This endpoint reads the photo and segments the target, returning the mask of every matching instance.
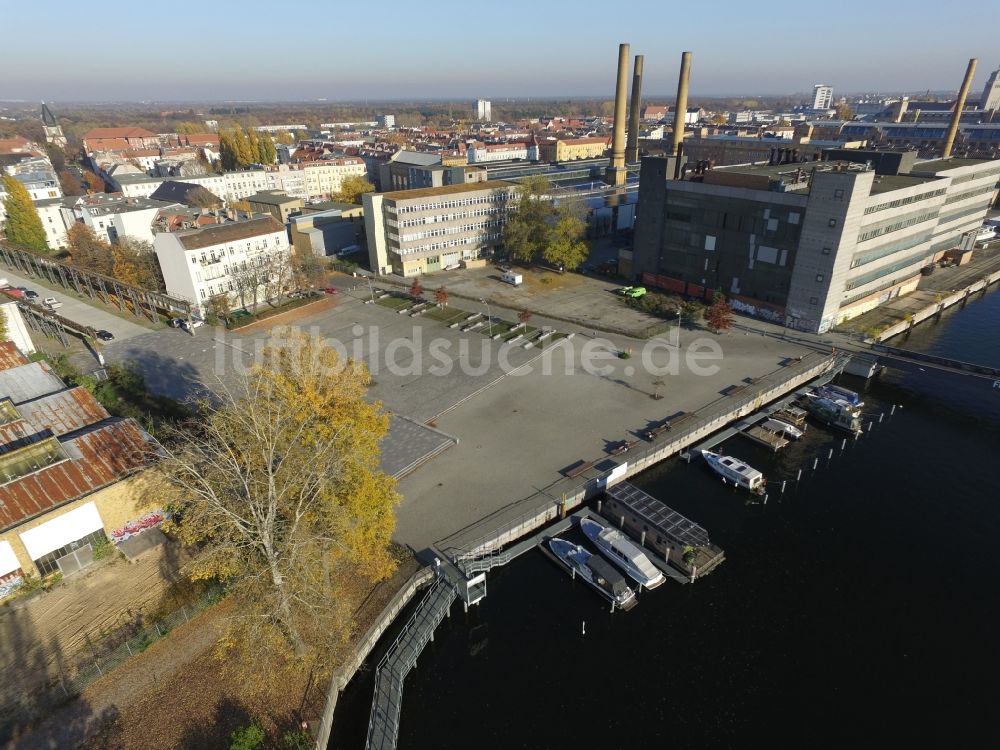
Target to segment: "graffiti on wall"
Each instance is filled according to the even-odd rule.
[[[20,568],[10,573],[0,577],[0,599],[5,598],[11,594],[23,585],[25,581],[22,570]]]
[[[158,526],[166,519],[166,515],[160,510],[150,512],[138,519],[128,522],[123,527],[111,530],[111,541],[118,544],[150,528]]]
[[[783,311],[760,304],[754,304],[734,296],[730,298],[729,303],[734,311],[771,322],[780,324],[784,324],[785,320],[785,315]]]

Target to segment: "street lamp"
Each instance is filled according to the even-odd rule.
[[[484,304],[486,307],[489,326],[489,335],[492,339],[492,317],[489,306],[488,302],[484,298],[480,298],[480,302]]]
[[[374,294],[373,287],[371,282],[371,278],[365,274],[365,278],[368,284],[370,290],[371,300],[374,304]]]

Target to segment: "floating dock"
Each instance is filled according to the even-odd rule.
[[[742,431],[742,435],[774,451],[776,451],[788,445],[790,441],[781,435],[766,428],[760,425],[755,425]]]

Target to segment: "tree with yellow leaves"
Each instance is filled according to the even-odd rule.
[[[264,349],[262,360],[242,375],[234,388],[222,388],[218,403],[203,405],[198,420],[175,433],[161,471],[178,517],[173,526],[184,543],[202,548],[191,572],[196,579],[223,578],[239,608],[222,645],[236,650],[248,674],[272,674],[276,666],[299,668],[307,662],[330,666],[349,635],[360,581],[370,583],[387,577],[395,567],[389,549],[398,499],[393,480],[378,469],[379,443],[389,426],[381,405],[364,400],[370,377],[363,363],[339,360],[336,351],[321,339],[288,329],[282,342]]]

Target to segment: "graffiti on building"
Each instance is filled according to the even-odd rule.
[[[25,581],[22,571],[19,569],[10,574],[0,577],[0,599],[5,598],[11,594],[23,585]]]
[[[124,541],[150,528],[158,526],[166,519],[166,515],[161,511],[153,511],[136,520],[128,522],[123,527],[111,530],[111,539],[115,544],[119,544]]]
[[[785,315],[783,311],[760,304],[754,304],[734,296],[730,298],[729,303],[734,311],[771,322],[780,324],[784,324],[785,320]]]

